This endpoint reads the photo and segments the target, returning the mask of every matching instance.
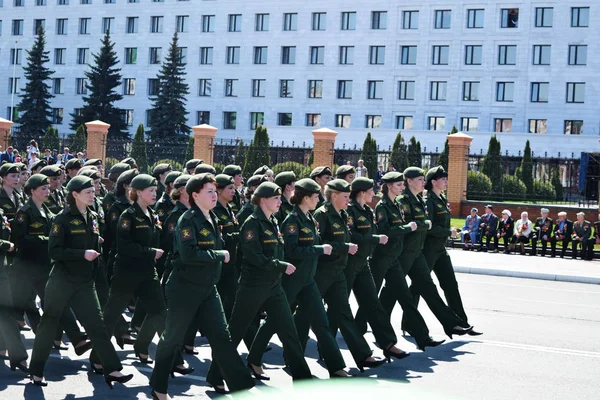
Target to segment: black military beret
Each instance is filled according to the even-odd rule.
[[[219,174],[215,176],[217,187],[218,188],[224,188],[229,185],[234,184],[234,180],[232,176],[225,174]]]
[[[448,177],[448,173],[444,170],[443,166],[440,165],[429,169],[427,172],[426,177],[426,182],[425,189],[430,190],[431,190],[432,186],[432,185],[431,181],[439,179],[444,177]]]
[[[72,169],[78,169],[82,168],[83,164],[81,159],[75,158],[71,158],[73,159],[68,160],[66,164],[65,163],[65,167],[67,170]]]
[[[20,173],[21,171],[20,167],[18,165],[11,163],[4,163],[0,168],[0,176],[3,177],[11,173]]]
[[[329,188],[338,192],[351,192],[351,186],[348,182],[343,179],[335,179],[328,182],[327,182],[326,186]]]
[[[77,175],[81,175],[89,177],[94,180],[97,179],[101,179],[101,175],[99,171],[97,169],[89,167],[85,167],[81,169],[80,169]]]
[[[171,165],[167,163],[162,163],[155,166],[152,172],[152,176],[157,177],[157,176],[169,171],[173,170],[172,169]]]
[[[15,165],[19,168],[19,172],[27,171],[27,165],[21,162],[17,162],[13,164]]]
[[[319,176],[326,175],[330,175],[331,177],[332,173],[331,168],[327,166],[319,166],[312,170],[310,174],[310,178],[321,177]]]
[[[246,185],[248,187],[255,187],[260,185],[260,184],[264,182],[268,182],[268,178],[266,176],[262,175],[254,175],[247,180]]]
[[[187,174],[183,174],[175,179],[173,186],[176,189],[178,189],[182,187],[185,187],[187,183],[192,176],[192,175]]]
[[[282,191],[280,187],[274,183],[270,182],[262,182],[254,192],[253,195],[258,197],[267,198],[281,195]]]
[[[222,174],[228,174],[226,175],[234,176],[242,173],[242,169],[240,166],[236,165],[227,165],[223,170]]]
[[[93,159],[88,159],[84,164],[84,166],[101,166],[103,165],[103,161],[100,159],[95,158]]]
[[[193,192],[197,192],[202,189],[205,184],[208,183],[215,182],[215,178],[213,174],[209,173],[200,173],[202,174],[197,174],[190,177],[185,186],[187,194],[191,197]]]
[[[46,160],[42,159],[41,159],[31,164],[31,170],[35,170],[39,168],[43,168],[43,167],[47,166],[47,164]]]
[[[157,186],[157,180],[153,176],[146,174],[139,174],[132,179],[130,186],[131,188],[139,190],[143,190],[150,187],[155,186]]]
[[[404,181],[404,174],[396,171],[391,171],[382,176],[382,181],[385,183],[391,183],[395,182]]]
[[[27,190],[32,190],[44,185],[49,185],[48,176],[41,174],[38,173],[31,176],[27,181],[23,187]]]
[[[336,177],[338,178],[342,178],[349,174],[355,174],[356,172],[355,168],[352,166],[346,165],[342,165],[344,166],[340,166],[336,171]]]
[[[424,176],[424,170],[420,168],[416,167],[408,167],[403,172],[405,179],[413,179],[419,177]]]
[[[93,187],[93,180],[87,176],[79,175],[69,180],[67,184],[66,188],[69,193],[75,192],[79,192],[85,189]]]
[[[211,174],[216,175],[216,170],[213,166],[208,164],[203,163],[197,165],[194,170],[194,174],[209,173]]]
[[[354,180],[351,185],[351,189],[354,190],[362,191],[366,191],[373,188],[374,186],[374,181],[371,179],[364,177],[359,177]]]
[[[38,173],[43,174],[49,177],[57,177],[62,175],[63,171],[59,166],[55,165],[51,165],[43,168]]]
[[[137,163],[135,159],[131,157],[127,157],[120,162],[123,163],[130,165],[131,168],[137,168]]]
[[[270,168],[268,166],[264,165],[263,166],[254,171],[253,175],[263,175],[267,173],[267,170],[268,172]]]
[[[313,193],[320,193],[320,185],[318,184],[313,180],[309,178],[304,178],[299,180],[295,183],[295,187]]]
[[[110,174],[112,174],[116,173],[120,174],[132,168],[129,164],[121,162],[112,166],[110,170]]]
[[[296,180],[296,176],[294,172],[292,171],[286,171],[278,173],[274,179],[274,183],[281,187],[284,190],[285,186],[295,181]]]
[[[195,169],[196,166],[203,163],[203,160],[197,159],[190,159],[192,160],[188,160],[185,164],[185,170],[191,170]]]
[[[178,171],[172,171],[166,176],[165,181],[165,183],[163,184],[167,185],[174,182],[178,177],[182,175],[182,172]]]
[[[133,178],[139,175],[139,171],[136,169],[131,169],[122,173],[117,180],[117,185],[121,185],[130,184]]]

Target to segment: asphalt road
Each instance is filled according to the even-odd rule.
[[[246,395],[233,396],[254,398],[273,396],[278,398],[339,397],[364,399],[375,396],[386,398],[405,396],[446,399],[599,399],[600,377],[600,286],[582,284],[460,274],[458,276],[470,321],[485,335],[474,338],[456,338],[437,348],[420,353],[409,338],[400,338],[399,346],[412,353],[410,357],[361,374],[357,369],[342,339],[337,337],[350,372],[365,378],[348,381],[315,381],[309,385],[297,385],[292,392],[291,378],[282,368],[281,346],[277,340],[272,344],[273,350],[264,356],[265,370],[273,379],[259,386]],[[134,373],[136,377],[126,386],[117,386],[111,391],[101,377],[88,373],[87,357],[77,357],[72,350],[52,354],[45,371],[49,386],[43,389],[29,385],[24,374],[0,367],[0,399],[143,399],[150,398],[148,383],[151,368],[135,361],[131,346],[119,352],[124,362],[126,373]],[[204,379],[210,360],[210,350],[204,339],[197,338],[200,356],[185,358],[197,370],[192,376],[170,379],[170,394],[179,399],[217,397],[205,384]],[[316,377],[324,379],[328,376],[326,369],[316,361],[316,344],[311,340],[307,352],[309,366]],[[444,338],[443,329],[423,303],[421,309],[435,338]],[[393,315],[393,326],[400,327],[401,310],[398,306]],[[26,345],[31,348],[32,336],[27,334]],[[240,350],[245,357],[246,349],[242,343]],[[376,356],[382,353],[373,345]],[[368,340],[374,342],[372,335],[367,334]]]

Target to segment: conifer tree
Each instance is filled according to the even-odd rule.
[[[414,136],[409,140],[407,155],[408,162],[408,166],[415,166],[421,168],[422,166],[422,160],[421,145],[419,141],[418,142]]]
[[[244,141],[240,139],[237,145],[234,161],[236,165],[238,165],[242,167],[244,167],[246,155],[246,150],[247,150],[244,144]]]
[[[193,135],[192,134],[189,138],[188,143],[186,149],[184,161],[188,161],[189,160],[194,159],[194,146],[195,140]]]
[[[449,146],[448,139],[446,138],[443,151],[442,152],[438,160],[438,165],[440,165],[445,169],[443,170],[448,171],[449,153]],[[453,134],[458,133],[456,126],[453,126],[452,130],[449,132],[449,136]]]
[[[393,144],[390,158],[390,162],[395,169],[400,172],[404,171],[407,167],[408,163],[407,158],[407,149],[406,145],[402,136],[402,132],[398,132],[398,133]]]
[[[43,147],[51,150],[56,149],[58,150],[60,145],[60,141],[57,129],[52,127],[53,126],[49,126],[46,130],[46,132],[42,139],[42,143]]]
[[[269,136],[266,128],[260,125],[256,127],[254,139],[249,146],[246,156],[243,171],[245,176],[250,176],[257,169],[264,165],[270,166],[271,159],[270,158],[270,149]]]
[[[75,134],[73,136],[73,140],[71,144],[70,149],[72,151],[81,152],[86,149],[87,144],[86,129],[84,125],[80,125],[77,129]]]
[[[533,174],[533,166],[532,153],[529,140],[527,140],[525,146],[524,153],[520,167],[520,178],[527,188],[527,194],[530,195],[533,193],[533,185],[534,181]]]
[[[143,173],[148,172],[148,163],[147,152],[144,128],[143,124],[139,124],[133,139],[132,146],[132,150],[130,156],[136,160],[138,167],[139,171]]]
[[[487,153],[483,161],[482,172],[489,177],[492,183],[492,191],[496,193],[500,193],[502,188],[502,170],[501,147],[500,143],[497,139],[496,135],[493,135],[490,139]]]
[[[377,163],[378,157],[376,140],[372,137],[370,132],[368,132],[364,142],[361,154],[361,158],[363,161],[368,173],[374,176],[377,170]]]

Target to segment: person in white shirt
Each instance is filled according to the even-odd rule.
[[[368,171],[366,167],[364,166],[364,162],[361,158],[361,160],[358,160],[358,165],[356,169],[356,177],[363,177],[368,178]]]
[[[533,224],[528,218],[528,212],[521,212],[521,219],[517,220],[515,224],[514,232],[513,243],[519,243],[520,249],[520,254],[523,255],[525,254],[524,248],[525,244],[529,243],[533,229]]]

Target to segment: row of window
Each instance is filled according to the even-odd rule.
[[[553,7],[536,7],[534,17],[534,26],[541,28],[553,27]],[[517,28],[519,21],[519,8],[500,9],[500,28]],[[571,7],[571,27],[589,27],[589,7]],[[466,29],[479,29],[484,28],[484,9],[468,9],[466,16]],[[434,10],[434,29],[451,29],[452,10]],[[420,12],[416,10],[402,11],[402,18],[401,25],[402,29],[414,30],[419,28],[419,18]],[[345,11],[340,14],[340,30],[345,31],[357,30],[357,11]],[[387,29],[387,11],[372,11],[370,15],[370,27],[374,30]],[[325,31],[327,27],[327,12],[313,12],[311,14],[310,29],[314,31]],[[254,15],[254,30],[258,32],[270,31],[270,13],[259,13]],[[298,26],[298,13],[283,13],[282,31],[296,31]],[[228,14],[227,19],[227,32],[242,32],[242,14]],[[201,20],[202,33],[215,32],[216,15],[202,15]],[[150,32],[157,33],[162,32],[164,16],[150,16]],[[176,28],[178,32],[188,32],[189,20],[189,15],[176,16]],[[137,33],[139,28],[139,17],[126,17],[126,33]],[[23,20],[13,20],[13,35],[23,35]],[[103,18],[102,32],[106,31],[106,23],[114,25],[114,18]],[[36,0],[36,5],[46,5],[46,0]],[[15,6],[24,5],[24,0],[15,0]],[[59,4],[68,4],[68,0],[58,0]],[[91,4],[91,0],[81,0],[83,4]],[[105,0],[105,3],[114,3],[116,0]],[[130,3],[136,3],[140,0],[129,0]],[[57,21],[57,34],[59,34],[59,26]]]

